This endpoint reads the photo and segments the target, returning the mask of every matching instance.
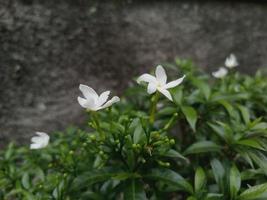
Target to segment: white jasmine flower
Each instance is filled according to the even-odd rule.
[[[216,78],[222,78],[226,76],[228,72],[228,70],[226,68],[222,67],[220,67],[217,71],[213,72],[212,71],[212,75]]]
[[[182,83],[182,82],[185,77],[185,75],[182,77],[176,80],[167,83],[167,78],[166,73],[164,69],[161,65],[158,65],[156,69],[155,74],[157,76],[153,76],[149,74],[144,74],[140,76],[137,80],[137,83],[139,83],[142,81],[146,82],[148,83],[147,92],[150,94],[157,92],[155,91],[157,90],[165,96],[170,100],[172,101],[172,97],[170,93],[167,89],[169,89],[177,86]]]
[[[239,64],[235,55],[234,54],[230,54],[230,56],[226,58],[225,62],[225,66],[228,68],[233,68],[238,66]]]
[[[79,88],[85,98],[79,97],[77,98],[80,105],[85,108],[89,110],[95,111],[106,108],[119,101],[120,101],[120,98],[116,96],[114,96],[111,100],[107,101],[108,97],[109,97],[110,91],[107,91],[103,92],[99,97],[95,90],[88,86],[81,84],[80,84]]]
[[[49,142],[49,137],[50,139],[49,135],[43,132],[37,132],[35,133],[39,136],[35,136],[31,138],[32,145],[31,143],[30,148],[31,149],[39,149],[43,148],[47,146]]]

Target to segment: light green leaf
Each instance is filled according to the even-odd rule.
[[[241,145],[243,146],[246,146],[254,148],[261,150],[266,151],[257,140],[258,139],[243,139],[245,140],[240,140],[235,143]]]
[[[240,188],[241,184],[241,176],[239,171],[235,165],[234,164],[230,170],[230,175],[229,179],[230,191],[231,199],[235,199],[236,196]]]
[[[146,136],[142,127],[141,124],[138,124],[135,128],[133,135],[133,142],[136,144],[142,141],[146,141],[145,138],[146,140]]]
[[[238,199],[239,200],[256,200],[261,199],[263,200],[267,198],[267,183],[263,183],[265,184],[258,185],[251,187],[243,192],[244,193],[241,193]]]
[[[239,105],[237,106],[241,113],[243,119],[246,124],[249,124],[250,122],[250,115],[249,110],[245,107],[241,105]]]
[[[29,189],[30,187],[30,180],[29,173],[25,172],[22,177],[22,184],[25,189]]]
[[[198,192],[205,186],[206,182],[206,176],[204,170],[202,169],[204,168],[198,167],[195,174],[195,178],[194,182],[195,186],[195,192]]]
[[[187,121],[190,125],[190,126],[193,130],[195,133],[196,129],[197,115],[197,114],[196,110],[193,107],[189,106],[183,106],[182,109],[182,111],[185,116]]]

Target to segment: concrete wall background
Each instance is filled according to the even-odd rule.
[[[241,64],[240,70],[246,72],[253,72],[259,67],[267,66],[267,3],[216,1],[157,1],[148,3],[110,2],[62,0],[56,2],[51,0],[44,1],[26,0],[0,0],[0,142],[0,146],[11,140],[22,142],[31,136],[38,130],[48,132],[65,128],[69,123],[79,125],[85,117],[83,111],[77,103],[76,98],[79,93],[78,88],[79,83],[84,83],[96,88],[100,91],[107,89],[112,89],[114,94],[120,94],[134,76],[150,69],[159,62],[171,60],[176,56],[193,59],[200,66],[209,71],[214,70],[223,64],[225,57],[233,51],[238,57]]]

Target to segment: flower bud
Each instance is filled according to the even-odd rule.
[[[95,135],[91,135],[89,136],[92,141],[96,140],[96,136]]]
[[[174,145],[175,143],[175,141],[176,140],[172,139],[169,141],[171,145]]]

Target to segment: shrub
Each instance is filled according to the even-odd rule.
[[[107,107],[90,103],[91,97],[87,98],[87,104],[80,99],[80,104],[87,108],[88,120],[86,127],[80,128],[70,127],[64,133],[58,132],[51,134],[50,143],[45,148],[33,150],[26,147],[18,147],[12,144],[0,153],[0,199],[57,199],[61,200],[84,199],[144,199],[235,200],[267,199],[267,183],[266,179],[267,171],[267,136],[267,79],[261,72],[257,72],[255,76],[242,75],[231,68],[224,74],[213,73],[217,78],[212,78],[207,74],[201,71],[189,60],[176,59],[175,64],[166,64],[169,74],[185,74],[186,78],[177,80],[176,85],[181,84],[168,90],[171,96],[161,89],[165,87],[143,77],[139,77],[138,81],[142,85],[129,88],[120,102],[110,106],[119,100],[116,96]],[[149,95],[144,88],[147,84],[139,81],[149,81]],[[107,92],[103,101],[107,98],[109,92]]]

